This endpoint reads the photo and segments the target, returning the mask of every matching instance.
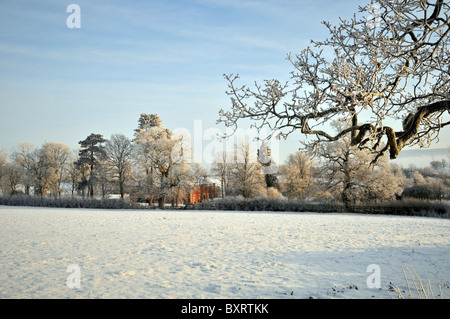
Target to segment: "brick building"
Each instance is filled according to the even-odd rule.
[[[214,183],[210,184],[203,184],[192,186],[191,185],[190,194],[190,203],[197,203],[206,200],[211,200],[216,197],[216,185],[217,184]]]

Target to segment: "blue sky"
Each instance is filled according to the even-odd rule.
[[[312,39],[324,39],[328,34],[321,21],[337,22],[339,17],[350,18],[360,5],[365,6],[371,1],[293,0],[187,0],[183,1],[155,0],[148,1],[126,0],[49,0],[43,1],[1,0],[0,8],[0,147],[9,152],[20,142],[28,141],[39,147],[46,141],[58,141],[76,149],[78,142],[91,133],[103,134],[107,138],[115,132],[132,137],[140,113],[157,113],[169,129],[183,128],[193,130],[194,120],[202,120],[203,128],[216,127],[219,108],[228,108],[229,101],[225,93],[227,86],[222,74],[239,73],[243,84],[273,78],[288,80],[291,66],[285,59],[287,52],[295,53],[305,48]],[[67,6],[73,2],[81,7],[81,29],[70,29],[66,26]],[[295,136],[281,146],[283,153],[296,151],[298,145]]]

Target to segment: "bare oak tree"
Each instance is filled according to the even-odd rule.
[[[230,191],[231,175],[233,167],[234,161],[234,153],[224,150],[215,154],[213,165],[211,169],[213,175],[215,175],[220,181],[220,185],[222,198],[224,198],[228,195]]]
[[[337,193],[344,205],[348,208],[357,203],[382,201],[395,199],[395,194],[401,194],[403,187],[403,175],[400,169],[390,165],[388,161],[385,157],[380,158],[376,163],[370,165],[372,158],[367,150],[362,150],[351,146],[350,137],[346,137],[341,140],[326,144],[321,145],[319,152],[323,161],[321,165],[322,177],[326,179],[327,188],[331,191]]]
[[[313,163],[311,158],[304,152],[298,151],[293,154],[289,154],[284,165],[281,168],[280,172],[282,189],[284,194],[289,198],[301,198],[305,200],[307,188],[308,190],[313,182]]]
[[[132,153],[132,145],[131,140],[122,134],[112,134],[109,140],[106,141],[105,148],[107,156],[107,162],[111,167],[114,175],[114,179],[118,186],[120,195],[123,200],[125,193],[125,183],[130,179],[132,167],[131,163]]]
[[[8,154],[2,151],[1,147],[0,150],[0,191],[1,189],[3,177],[5,173],[6,167],[7,167],[9,163],[8,158]]]
[[[158,207],[164,210],[166,197],[169,193],[171,187],[173,186],[171,182],[171,174],[175,167],[181,163],[173,161],[173,150],[178,141],[172,138],[173,134],[171,130],[164,128],[162,121],[157,114],[148,114],[142,113],[138,121],[139,125],[135,132],[135,137],[134,141],[136,145],[135,152],[140,166],[145,172],[146,183],[151,197],[155,194],[158,199]],[[152,204],[152,199],[150,199],[148,204]]]
[[[368,149],[373,153],[373,163],[389,151],[390,159],[395,159],[404,146],[418,145],[425,147],[438,140],[441,129],[450,124],[448,114],[450,110],[450,54],[449,49],[450,19],[450,7],[448,2],[443,0],[428,1],[376,0],[370,6],[358,9],[363,18],[356,14],[349,20],[341,20],[336,27],[324,21],[331,37],[322,41],[312,41],[312,45],[295,56],[289,54],[287,58],[292,64],[291,80],[285,83],[275,80],[265,80],[263,84],[255,83],[254,88],[238,84],[239,75],[225,75],[229,89],[227,93],[231,99],[231,109],[227,111],[221,110],[218,122],[222,122],[228,127],[236,127],[240,119],[251,119],[258,130],[264,127],[275,129],[284,138],[294,131],[299,131],[306,135],[305,145],[315,150],[318,143],[341,140],[344,136],[350,136],[352,145]],[[329,123],[337,120],[347,124],[336,134]],[[368,12],[373,13],[376,7],[376,23],[367,20]]]
[[[257,159],[257,150],[252,147],[251,142],[243,141],[236,145],[236,158],[231,171],[232,195],[242,196],[246,199],[251,198],[255,198],[259,196],[262,196],[268,192],[265,187],[264,176],[260,164]]]

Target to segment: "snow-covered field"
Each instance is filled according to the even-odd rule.
[[[386,290],[391,283],[407,290],[401,265],[412,266],[423,280],[430,280],[435,296],[439,293],[438,285],[442,286],[444,298],[450,298],[450,220],[433,218],[342,214],[248,212],[172,211],[140,211],[34,208],[0,206],[0,298],[252,298],[390,298]],[[374,285],[379,278],[381,288],[368,288],[367,278]],[[379,265],[379,271],[372,267],[367,271],[369,265]],[[78,277],[81,287],[76,287]]]

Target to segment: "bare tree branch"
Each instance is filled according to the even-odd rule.
[[[372,150],[375,161],[388,151],[393,160],[405,146],[418,145],[425,147],[438,140],[440,130],[449,124],[450,104],[450,54],[449,50],[450,20],[450,5],[443,0],[427,1],[373,1],[380,7],[378,27],[369,27],[366,19],[355,16],[350,20],[341,20],[337,26],[324,22],[330,34],[328,39],[321,41],[312,41],[313,47],[309,47],[294,56],[289,54],[287,58],[294,68],[289,83],[282,84],[277,80],[265,80],[262,85],[255,83],[254,88],[237,85],[238,75],[224,75],[228,83],[231,108],[227,111],[221,110],[218,122],[236,128],[240,119],[250,119],[257,130],[266,127],[280,130],[283,138],[295,131],[299,131],[310,138],[307,146],[313,147],[319,143],[339,140],[350,134],[352,145]],[[337,132],[330,124],[335,120],[346,124]],[[325,59],[324,50],[335,53],[331,60]],[[360,12],[367,13],[368,8],[360,8]]]

